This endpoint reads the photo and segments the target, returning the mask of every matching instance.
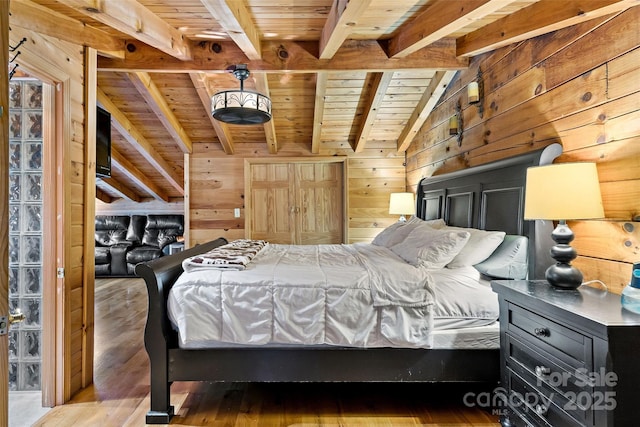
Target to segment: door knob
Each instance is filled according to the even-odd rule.
[[[0,316],[0,335],[6,335],[8,330],[9,326],[14,323],[18,323],[24,321],[26,317],[21,311],[20,309],[16,309],[15,313],[10,313],[8,317],[6,316]]]
[[[10,313],[9,316],[9,322],[10,326],[11,324],[23,322],[26,318],[25,314],[21,312],[22,311],[18,308],[17,308],[14,313]]]

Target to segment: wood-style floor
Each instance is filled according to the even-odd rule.
[[[463,396],[469,392],[479,393],[490,391],[491,385],[484,389],[467,385],[420,384],[345,384],[341,383],[321,384],[261,384],[181,382],[173,384],[171,398],[177,413],[170,425],[191,426],[397,426],[405,425],[436,426],[498,426],[497,417],[488,410],[465,406]],[[145,415],[149,407],[149,386],[148,359],[142,343],[147,304],[145,284],[141,279],[100,279],[96,281],[95,332],[95,373],[94,384],[80,392],[67,404],[54,408],[34,425],[39,426],[145,426]]]

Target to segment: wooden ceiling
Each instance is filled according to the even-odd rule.
[[[293,141],[307,144],[311,153],[345,154],[344,149],[357,152],[375,141],[397,141],[398,150],[404,152],[457,71],[467,67],[472,56],[600,16],[611,14],[638,5],[637,0],[156,0],[11,0],[10,24],[97,49],[98,55],[97,102],[112,113],[113,178],[98,180],[97,196],[107,202],[122,197],[137,201],[153,198],[168,201],[184,197],[184,153],[190,153],[194,144],[211,143],[230,155],[243,143],[264,143],[274,155],[282,144]],[[239,87],[239,81],[227,70],[237,64],[247,64],[251,74],[245,85],[271,97],[274,119],[263,125],[227,125],[210,118],[210,96],[220,90]]]

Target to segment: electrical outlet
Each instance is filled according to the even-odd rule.
[[[235,218],[239,218],[240,216],[240,208],[235,208],[234,211],[234,216]]]

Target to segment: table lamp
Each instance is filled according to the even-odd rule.
[[[526,176],[524,219],[529,220],[541,219],[546,220],[559,220],[558,224],[551,235],[556,244],[551,248],[550,253],[556,263],[548,268],[545,273],[546,279],[552,286],[564,289],[575,289],[582,284],[583,274],[569,263],[576,258],[578,252],[568,244],[574,239],[574,234],[566,224],[566,220],[577,220],[603,218],[604,214],[597,172],[596,163],[562,163],[528,168]]]
[[[415,212],[415,204],[414,197],[413,193],[407,192],[401,193],[390,193],[389,214],[397,214],[401,215],[399,219],[400,222],[406,222],[405,214],[410,215]]]

